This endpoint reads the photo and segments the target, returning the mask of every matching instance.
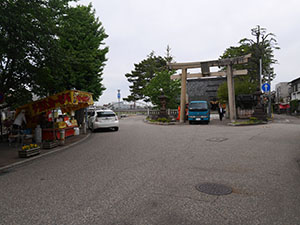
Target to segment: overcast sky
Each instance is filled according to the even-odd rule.
[[[272,85],[272,90],[277,82],[288,82],[300,76],[299,68],[300,58],[300,0],[254,0],[250,1],[234,0],[108,0],[80,0],[78,4],[86,5],[91,2],[96,11],[96,15],[102,23],[109,37],[105,41],[109,49],[107,64],[104,71],[103,80],[106,89],[99,100],[100,105],[117,101],[117,90],[121,89],[121,98],[125,97],[130,94],[129,87],[125,74],[131,72],[134,68],[134,63],[138,63],[147,57],[151,51],[161,56],[165,55],[167,45],[171,46],[171,52],[177,62],[203,61],[217,59],[229,46],[237,46],[240,39],[245,38],[252,38],[251,29],[258,25],[267,28],[267,32],[274,33],[281,49],[275,51],[275,58],[280,62],[275,67],[276,78]]]

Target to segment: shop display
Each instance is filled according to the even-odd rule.
[[[33,131],[36,128],[41,129],[41,136],[39,132],[35,131],[35,137],[41,137],[41,142],[46,143],[51,147],[55,145],[48,143],[52,142],[56,142],[56,140],[60,140],[60,136],[61,130],[64,130],[65,136],[66,138],[75,134],[74,127],[79,129],[77,121],[74,118],[74,112],[79,109],[88,107],[93,104],[93,99],[91,93],[75,90],[68,90],[43,99],[38,100],[25,105],[20,107],[16,111],[16,116],[21,112],[25,112],[27,124],[26,123],[27,128],[32,128]],[[78,133],[76,128],[76,134]]]

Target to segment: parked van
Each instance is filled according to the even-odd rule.
[[[206,101],[192,101],[189,103],[188,110],[188,120],[190,124],[197,122],[204,122],[208,124],[210,121],[210,110],[209,103]]]

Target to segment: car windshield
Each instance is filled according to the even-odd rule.
[[[114,112],[97,112],[97,117],[115,117],[115,116]]]
[[[189,108],[190,111],[196,111],[194,110],[199,111],[204,111],[208,110],[208,106],[206,102],[199,102],[197,103],[190,103]]]

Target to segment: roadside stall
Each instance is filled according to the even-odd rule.
[[[35,129],[35,133],[41,133],[41,138],[43,142],[48,141],[48,142],[57,140],[62,138],[62,136],[67,137],[74,135],[79,130],[77,122],[74,118],[74,112],[80,109],[85,108],[93,104],[93,99],[91,93],[75,90],[69,90],[35,101],[20,107],[16,111],[16,117],[20,112],[25,111],[27,122],[26,127],[33,130]]]

